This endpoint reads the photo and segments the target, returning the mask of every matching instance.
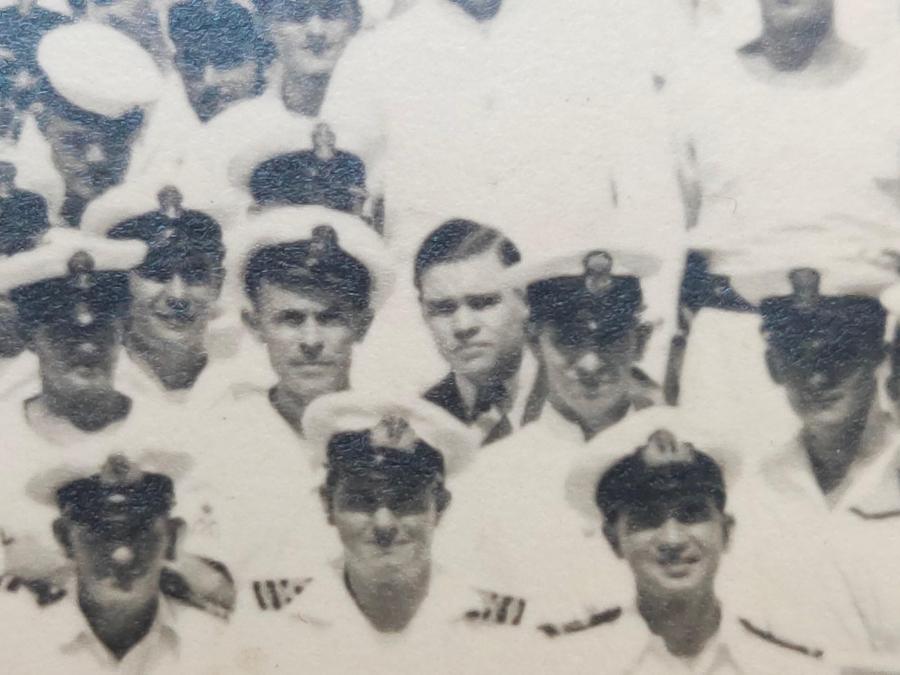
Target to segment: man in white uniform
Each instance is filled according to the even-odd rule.
[[[119,454],[108,458],[102,466],[70,465],[45,469],[28,484],[32,497],[57,514],[51,528],[59,546],[75,571],[68,584],[35,596],[18,580],[9,581],[0,592],[5,662],[10,671],[26,673],[83,672],[164,673],[199,672],[224,624],[219,618],[163,595],[167,566],[176,560],[182,521],[171,515],[176,497],[171,476],[144,469]]]
[[[757,626],[733,613],[740,610],[717,594],[716,576],[730,543],[735,522],[726,509],[726,481],[713,449],[692,444],[698,440],[672,424],[661,425],[652,415],[637,425],[650,435],[639,445],[598,447],[574,464],[567,487],[570,504],[587,518],[602,519],[604,536],[616,557],[627,563],[633,576],[634,596],[629,604],[540,626],[553,640],[557,658],[574,672],[601,658],[607,672],[635,675],[665,673],[720,674],[827,673],[820,649],[803,645]]]
[[[527,628],[527,607],[523,599],[477,590],[448,574],[431,554],[433,537],[439,537],[443,513],[450,507],[451,495],[446,484],[477,448],[478,437],[447,413],[425,402],[399,403],[380,395],[348,392],[321,398],[311,406],[304,421],[317,450],[327,452],[326,470],[321,483],[322,513],[341,543],[340,554],[314,569],[303,568],[303,553],[284,546],[282,560],[267,560],[271,569],[291,570],[292,582],[282,585],[278,576],[252,582],[254,601],[248,609],[247,626],[263,627],[278,644],[268,649],[270,660],[278,665],[289,663],[292,655],[315,668],[345,672],[347,668],[363,667],[370,672],[389,672],[391,667],[407,672],[416,664],[442,669],[446,657],[457,670],[473,656],[462,649],[476,632]],[[299,532],[298,547],[309,534]],[[285,640],[285,632],[296,637]]]
[[[584,451],[586,442],[604,445],[608,434],[615,434],[617,425],[637,411],[660,402],[659,388],[636,367],[648,329],[642,318],[641,276],[650,276],[659,266],[655,257],[629,252],[587,251],[532,265],[523,275],[533,279],[526,289],[530,308],[529,339],[540,364],[541,396],[532,397],[528,412],[529,422],[520,432],[485,450],[458,482],[456,508],[449,516],[442,555],[459,567],[484,576],[482,583],[496,586],[502,582],[509,591],[526,596],[549,611],[563,612],[603,597],[614,597],[627,580],[612,563],[607,574],[596,573],[606,552],[596,530],[575,519],[564,501],[562,488],[573,458]]]

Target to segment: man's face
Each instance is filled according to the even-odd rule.
[[[252,97],[256,91],[258,72],[257,63],[251,59],[231,68],[221,69],[208,65],[199,76],[187,76],[183,78],[190,102],[198,116],[205,121],[211,119],[233,103]]]
[[[57,396],[63,396],[70,401],[80,403],[89,398],[108,394],[113,391],[113,372],[120,339],[120,327],[116,322],[99,321],[85,329],[69,323],[45,324],[38,327],[31,341],[32,348],[38,358],[42,381],[46,387],[50,387]]]
[[[804,33],[814,26],[829,25],[833,11],[834,0],[760,0],[763,21],[765,26],[782,32],[797,32]]]
[[[544,326],[538,335],[536,346],[538,356],[544,367],[547,378],[549,399],[554,406],[576,416],[588,425],[608,414],[610,408],[624,400],[628,395],[632,385],[631,370],[638,355],[635,336],[633,332],[602,346],[569,346],[559,340],[554,328]]]
[[[467,12],[475,18],[479,20],[487,20],[493,18],[498,12],[501,6],[503,0],[450,0],[460,6]]]
[[[64,178],[68,192],[87,199],[93,198],[120,181],[128,163],[130,152],[130,142],[114,138],[114,134],[109,131],[56,115],[50,115],[45,127],[45,135],[51,148],[55,165]]]
[[[354,31],[352,14],[349,3],[327,3],[318,11],[310,9],[300,15],[288,17],[272,17],[270,31],[280,59],[285,66],[289,74],[302,75],[330,75]]]
[[[342,389],[346,386],[352,359],[353,346],[363,335],[362,319],[331,294],[310,290],[291,289],[263,281],[253,313],[252,324],[255,334],[267,347],[270,362],[281,386],[307,400]]]
[[[337,482],[330,504],[330,521],[337,529],[348,561],[357,571],[366,573],[372,581],[392,579],[429,561],[433,534],[440,516],[436,501],[435,482],[431,482],[414,490],[405,490],[382,480],[373,480],[366,477],[344,477]]]
[[[506,271],[494,251],[489,250],[481,254],[461,260],[438,264],[428,269],[422,276],[420,298],[424,318],[433,336],[438,349],[453,371],[476,382],[484,382],[506,361],[520,353],[525,339],[524,331],[525,313],[524,303],[514,290],[502,287],[497,281]]]
[[[701,495],[695,495],[662,500],[625,509],[619,516],[613,526],[619,549],[618,554],[629,564],[640,592],[657,599],[672,600],[712,589],[722,554],[727,550],[731,520],[720,511],[712,499]]]
[[[212,309],[219,294],[220,286],[218,278],[208,271],[203,275],[176,273],[167,279],[154,279],[132,272],[128,278],[132,299],[129,332],[148,346],[157,347],[158,352],[165,353],[165,346],[203,348]]]
[[[81,524],[71,524],[68,529],[69,555],[74,564],[80,592],[101,606],[124,609],[141,607],[159,593],[160,574],[171,551],[172,528],[168,519],[160,517],[138,527],[115,524],[111,527],[93,529]]]
[[[776,380],[783,384],[792,408],[807,427],[842,425],[851,422],[859,416],[865,417],[876,388],[875,372],[878,362],[875,358],[854,359],[853,363],[837,363],[826,354],[817,359],[805,359],[800,364],[773,348],[769,352],[770,367]]]

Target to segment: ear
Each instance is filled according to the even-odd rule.
[[[784,367],[782,358],[773,348],[767,348],[765,355],[767,368],[771,378],[776,384],[781,385],[784,381]]]
[[[452,500],[452,493],[442,485],[437,485],[435,494],[436,522],[439,523]]]
[[[333,508],[333,489],[326,485],[322,485],[319,489],[319,496],[329,525],[334,525]]]
[[[603,528],[603,533],[616,556],[621,559],[622,557],[620,542],[616,528],[617,519],[614,521],[607,520],[604,521]]]
[[[735,524],[735,520],[733,516],[726,513],[723,518],[723,534],[725,549],[726,551],[730,549]]]
[[[260,333],[260,323],[258,314],[255,308],[245,308],[241,310],[241,320],[244,325],[254,336],[258,340],[262,341]]]
[[[374,314],[372,310],[367,308],[368,309],[353,312],[352,319],[354,334],[354,340],[357,342],[361,342],[366,335],[370,327],[374,317]]]
[[[180,540],[186,525],[184,520],[180,518],[168,518],[165,523],[168,540],[166,547],[165,556],[167,560],[172,561],[176,560],[177,556],[177,545]]]
[[[52,525],[54,537],[63,550],[67,559],[73,559],[73,551],[71,539],[71,526],[68,520],[64,518],[56,518]]]

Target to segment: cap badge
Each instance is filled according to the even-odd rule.
[[[68,270],[71,277],[73,286],[82,290],[88,290],[92,285],[90,276],[93,272],[95,268],[95,262],[92,256],[88,252],[81,250],[73,254],[69,260],[68,265]]]
[[[659,429],[650,436],[647,444],[641,448],[640,455],[646,465],[651,466],[660,466],[673,463],[685,463],[693,461],[694,451],[692,444],[679,442],[673,433],[666,429]]]
[[[138,482],[142,474],[139,468],[132,463],[127,457],[121,454],[114,454],[109,457],[101,469],[99,477],[101,482],[108,485],[126,484]]]
[[[815,305],[819,299],[820,295],[820,286],[821,276],[817,270],[810,268],[797,268],[790,271],[789,278],[793,290],[794,302],[797,307],[811,307]]]
[[[607,291],[612,284],[612,274],[613,260],[609,253],[605,251],[598,250],[588,253],[583,260],[585,283],[586,288],[591,294],[598,295]]]
[[[407,420],[397,415],[385,415],[371,431],[371,441],[374,446],[387,447],[393,449],[411,453],[415,451],[415,445],[418,440],[414,431]]]

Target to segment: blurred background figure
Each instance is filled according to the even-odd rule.
[[[175,64],[182,78],[191,105],[201,121],[205,123],[233,103],[258,95],[265,86],[264,72],[271,59],[271,46],[260,36],[254,17],[246,8],[228,0],[188,0],[174,4],[170,9],[168,16],[169,35],[175,49]]]
[[[327,123],[321,122],[314,127],[312,135],[312,149],[279,156],[262,163],[253,173],[250,184],[250,189],[258,206],[312,204],[361,215],[366,196],[366,169],[362,161],[351,153],[336,148],[336,136]]]

